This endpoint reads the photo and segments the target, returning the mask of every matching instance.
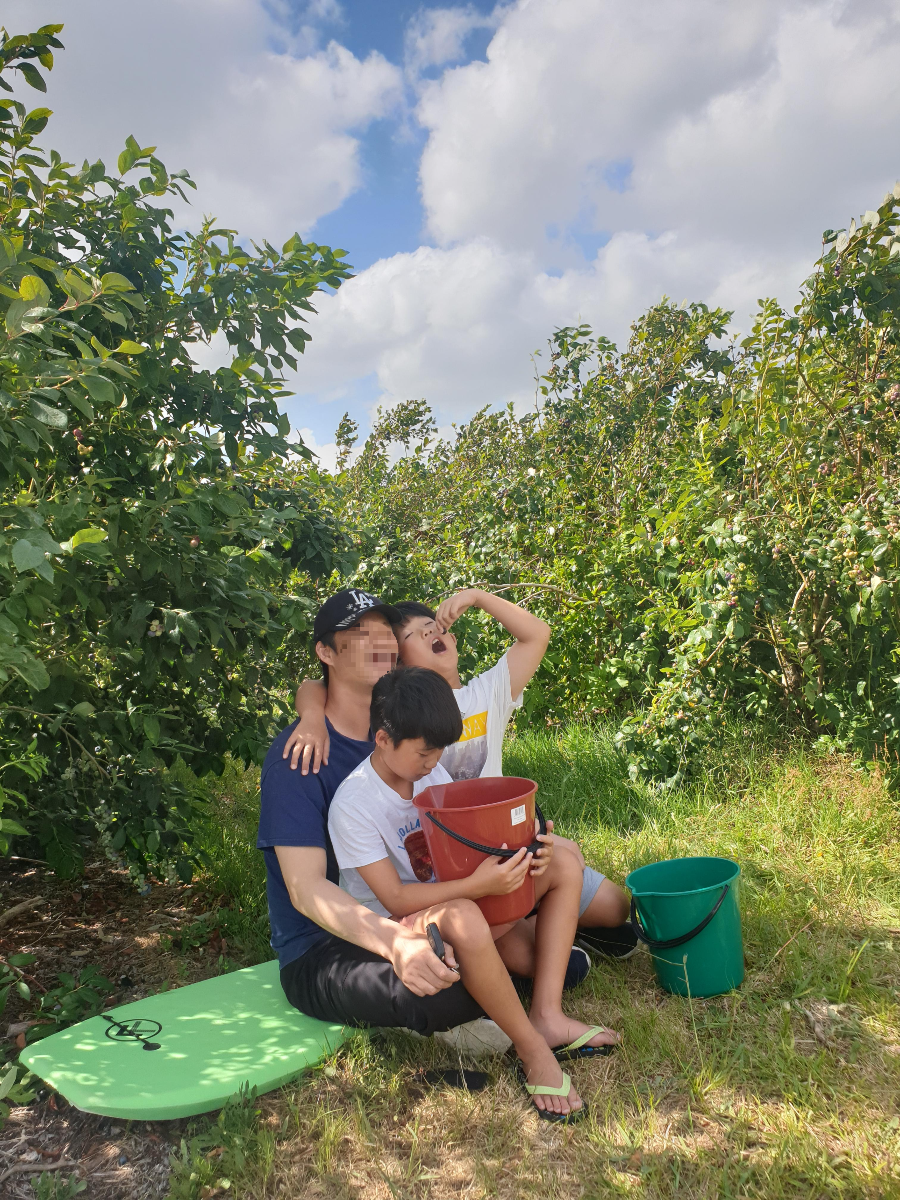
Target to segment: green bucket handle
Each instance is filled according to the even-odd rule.
[[[646,944],[651,951],[672,949],[684,944],[701,933],[715,916],[725,899],[731,884],[726,883],[719,898],[713,908],[701,922],[693,929],[684,935],[667,940],[655,941],[648,936],[641,924],[634,895],[631,900],[630,924],[634,932],[640,941]]]

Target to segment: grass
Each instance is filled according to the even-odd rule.
[[[749,728],[735,731],[699,781],[674,793],[654,792],[628,782],[606,732],[574,727],[561,734],[531,733],[508,742],[504,769],[538,780],[542,805],[560,831],[579,840],[589,861],[620,882],[636,865],[686,854],[720,854],[740,862],[747,979],[733,995],[691,1002],[659,991],[646,954],[622,964],[598,964],[571,999],[573,1012],[621,1030],[625,1044],[615,1056],[575,1066],[576,1085],[591,1107],[590,1120],[570,1129],[545,1125],[528,1111],[505,1059],[490,1061],[491,1086],[477,1095],[426,1088],[420,1070],[452,1061],[444,1047],[396,1032],[355,1033],[339,1052],[281,1092],[234,1107],[226,1122],[199,1131],[194,1150],[187,1141],[171,1186],[178,1200],[214,1195],[227,1165],[228,1195],[249,1198],[283,1196],[371,1200],[542,1197],[750,1198],[900,1197],[900,814],[880,775]],[[218,789],[215,821],[207,841],[211,884],[235,910],[249,953],[265,956],[260,934],[264,902],[259,856],[252,851],[257,801],[255,774],[234,771]]]

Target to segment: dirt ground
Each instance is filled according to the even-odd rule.
[[[218,974],[228,946],[211,926],[206,945],[182,947],[181,936],[209,913],[210,899],[191,886],[154,886],[146,896],[139,896],[125,873],[102,861],[88,865],[84,876],[74,881],[61,881],[39,863],[6,859],[0,861],[0,913],[23,901],[41,897],[40,903],[0,927],[0,962],[22,952],[37,955],[37,962],[25,970],[33,999],[24,1002],[12,988],[0,1022],[0,1062],[14,1062],[26,1039],[25,1023],[35,1020],[40,996],[59,984],[59,972],[75,973],[94,965],[115,989],[103,1003],[106,1008],[144,998],[166,986],[180,986]],[[125,1122],[84,1113],[68,1105],[60,1095],[42,1088],[30,1104],[13,1107],[7,1122],[0,1127],[0,1195],[5,1200],[33,1200],[37,1165],[85,1180],[89,1200],[153,1200],[166,1194],[170,1155],[179,1142],[186,1122]]]

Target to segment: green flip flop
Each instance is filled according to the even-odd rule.
[[[518,1071],[524,1090],[530,1097],[541,1096],[554,1096],[567,1097],[572,1087],[571,1078],[566,1072],[562,1072],[562,1084],[557,1087],[540,1084],[532,1085],[528,1083],[523,1069],[519,1066]],[[572,1110],[566,1114],[535,1108],[536,1113],[540,1119],[556,1123],[573,1124],[583,1119],[588,1113],[587,1105],[583,1104],[580,1109]]]
[[[602,1025],[595,1025],[567,1045],[562,1045],[551,1048],[558,1061],[565,1061],[584,1058],[590,1058],[609,1055],[616,1049],[617,1043],[598,1046],[590,1046],[586,1044],[599,1033],[612,1032]]]

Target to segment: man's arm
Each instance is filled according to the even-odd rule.
[[[326,878],[326,854],[323,848],[306,846],[274,846],[275,851],[293,907],[324,929],[343,939],[373,952],[389,961],[401,982],[418,996],[432,995],[458,981],[459,975],[437,958],[425,937],[414,933],[395,922],[371,912]],[[452,948],[447,946],[447,963],[456,966]]]
[[[290,769],[295,770],[302,755],[301,775],[306,775],[311,764],[314,775],[318,773],[321,764],[328,765],[330,741],[325,720],[325,710],[327,698],[327,689],[323,680],[308,680],[302,682],[295,695],[295,709],[300,719],[297,725],[287,739],[283,753],[283,759],[291,755]]]
[[[551,634],[551,626],[519,606],[481,589],[466,589],[442,602],[436,613],[436,624],[446,630],[470,607],[479,607],[497,620],[515,640],[506,654],[510,677],[511,699],[517,698],[530,681],[538,668],[547,649]]]

